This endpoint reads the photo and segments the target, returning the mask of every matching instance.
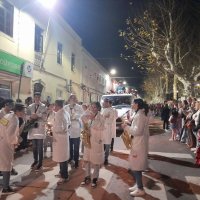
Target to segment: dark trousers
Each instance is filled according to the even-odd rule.
[[[70,138],[70,161],[73,160],[75,161],[75,164],[78,164],[79,158],[79,153],[80,141],[80,137],[76,138]]]
[[[143,189],[142,175],[142,171],[132,171],[132,174],[135,179],[138,189],[144,190]]]
[[[114,138],[112,138],[111,142],[111,146],[110,147],[111,151],[113,151],[114,143]]]
[[[60,164],[60,172],[61,176],[63,179],[67,179],[68,177],[68,162],[66,161],[62,162]]]
[[[163,129],[169,129],[169,120],[163,120]]]
[[[27,136],[28,132],[22,132],[21,136],[22,140],[22,141],[17,149],[18,150],[24,149],[28,148],[28,143]]]
[[[2,171],[3,179],[3,189],[7,189],[9,187],[10,179],[10,171]]]
[[[42,166],[43,158],[43,139],[33,139],[32,142],[33,149],[33,153],[34,161],[37,162],[39,163],[37,164]]]

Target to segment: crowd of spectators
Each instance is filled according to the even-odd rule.
[[[150,108],[154,116],[156,116],[160,117],[163,122],[163,128],[165,132],[171,132],[171,136],[169,140],[172,141],[178,141],[182,143],[187,145],[187,146],[196,156],[196,164],[200,165],[200,101],[195,98],[190,97],[186,100],[180,101],[165,101],[162,105],[161,103],[152,105],[151,104]]]

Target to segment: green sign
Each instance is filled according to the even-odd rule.
[[[6,53],[2,51],[0,51],[0,71],[4,71],[12,73],[18,75],[20,75],[20,72],[21,66],[24,62],[25,61],[17,57],[10,54]]]

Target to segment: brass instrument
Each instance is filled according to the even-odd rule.
[[[127,132],[129,131],[124,130],[124,131],[121,136],[122,139],[125,145],[128,150],[131,149],[132,145],[132,140],[131,135]]]
[[[27,132],[33,128],[38,128],[38,119],[31,119],[31,120],[26,122],[24,127],[23,130],[25,132]]]
[[[90,137],[90,131],[88,123],[84,123],[83,126],[83,130],[81,132],[81,138],[84,145],[85,146],[88,148],[91,148]]]
[[[53,132],[52,129],[53,125],[51,123],[47,122],[45,126],[46,131],[46,135],[49,136],[53,137],[51,136],[53,136]]]

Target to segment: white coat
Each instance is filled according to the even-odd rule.
[[[70,135],[70,138],[76,138],[80,137],[81,129],[81,123],[80,119],[83,113],[83,111],[82,106],[81,106],[77,104],[74,105],[72,109],[70,106],[70,104],[69,104],[65,106],[64,105],[64,109],[70,114],[71,126],[69,131]]]
[[[116,120],[118,117],[118,111],[114,108],[112,108],[112,109],[114,113],[115,118],[114,119],[112,125],[112,138],[115,138],[116,136]]]
[[[8,120],[8,124],[6,125],[4,125],[0,123],[0,171],[11,171],[14,157],[14,145],[18,144],[19,128],[19,121],[17,116],[13,113],[12,113],[4,116],[5,119]]]
[[[103,118],[104,116],[105,124],[105,129],[103,133],[104,140],[104,144],[111,144],[112,136],[113,138],[113,132],[115,131],[116,133],[116,127],[113,127],[114,120],[115,122],[116,120],[116,114],[113,109],[114,108],[110,107],[108,108],[104,108],[102,112]],[[110,117],[105,117],[108,116]]]
[[[39,103],[39,106],[36,112],[36,114],[37,114],[39,118],[38,121],[38,126],[39,124],[38,128],[33,128],[29,130],[28,134],[28,138],[29,140],[36,139],[45,139],[45,125],[47,118],[47,111],[46,107],[43,103]],[[36,104],[34,103],[30,105],[29,106],[27,109],[27,115],[31,115],[31,114],[35,113],[36,108]]]
[[[84,147],[84,151],[83,160],[86,161],[90,162],[97,165],[102,164],[104,161],[104,155],[103,136],[103,132],[105,129],[104,124],[104,120],[103,116],[99,113],[98,113],[93,121],[88,120],[89,126],[90,124],[90,131],[91,137],[90,135],[91,148]],[[85,118],[83,121],[86,122]],[[84,118],[84,114],[83,117]]]
[[[53,161],[58,162],[63,162],[69,160],[69,136],[68,132],[69,132],[70,121],[70,117],[68,112],[66,112],[63,108],[61,109],[55,113],[55,115],[53,127],[53,144],[52,142],[53,150],[53,155],[52,157]]]
[[[148,165],[148,152],[149,132],[149,116],[146,116],[143,110],[141,109],[133,116],[133,120],[131,126],[124,128],[133,136],[132,143],[132,147],[130,152],[129,159],[130,168],[135,171],[142,171],[146,169]]]

